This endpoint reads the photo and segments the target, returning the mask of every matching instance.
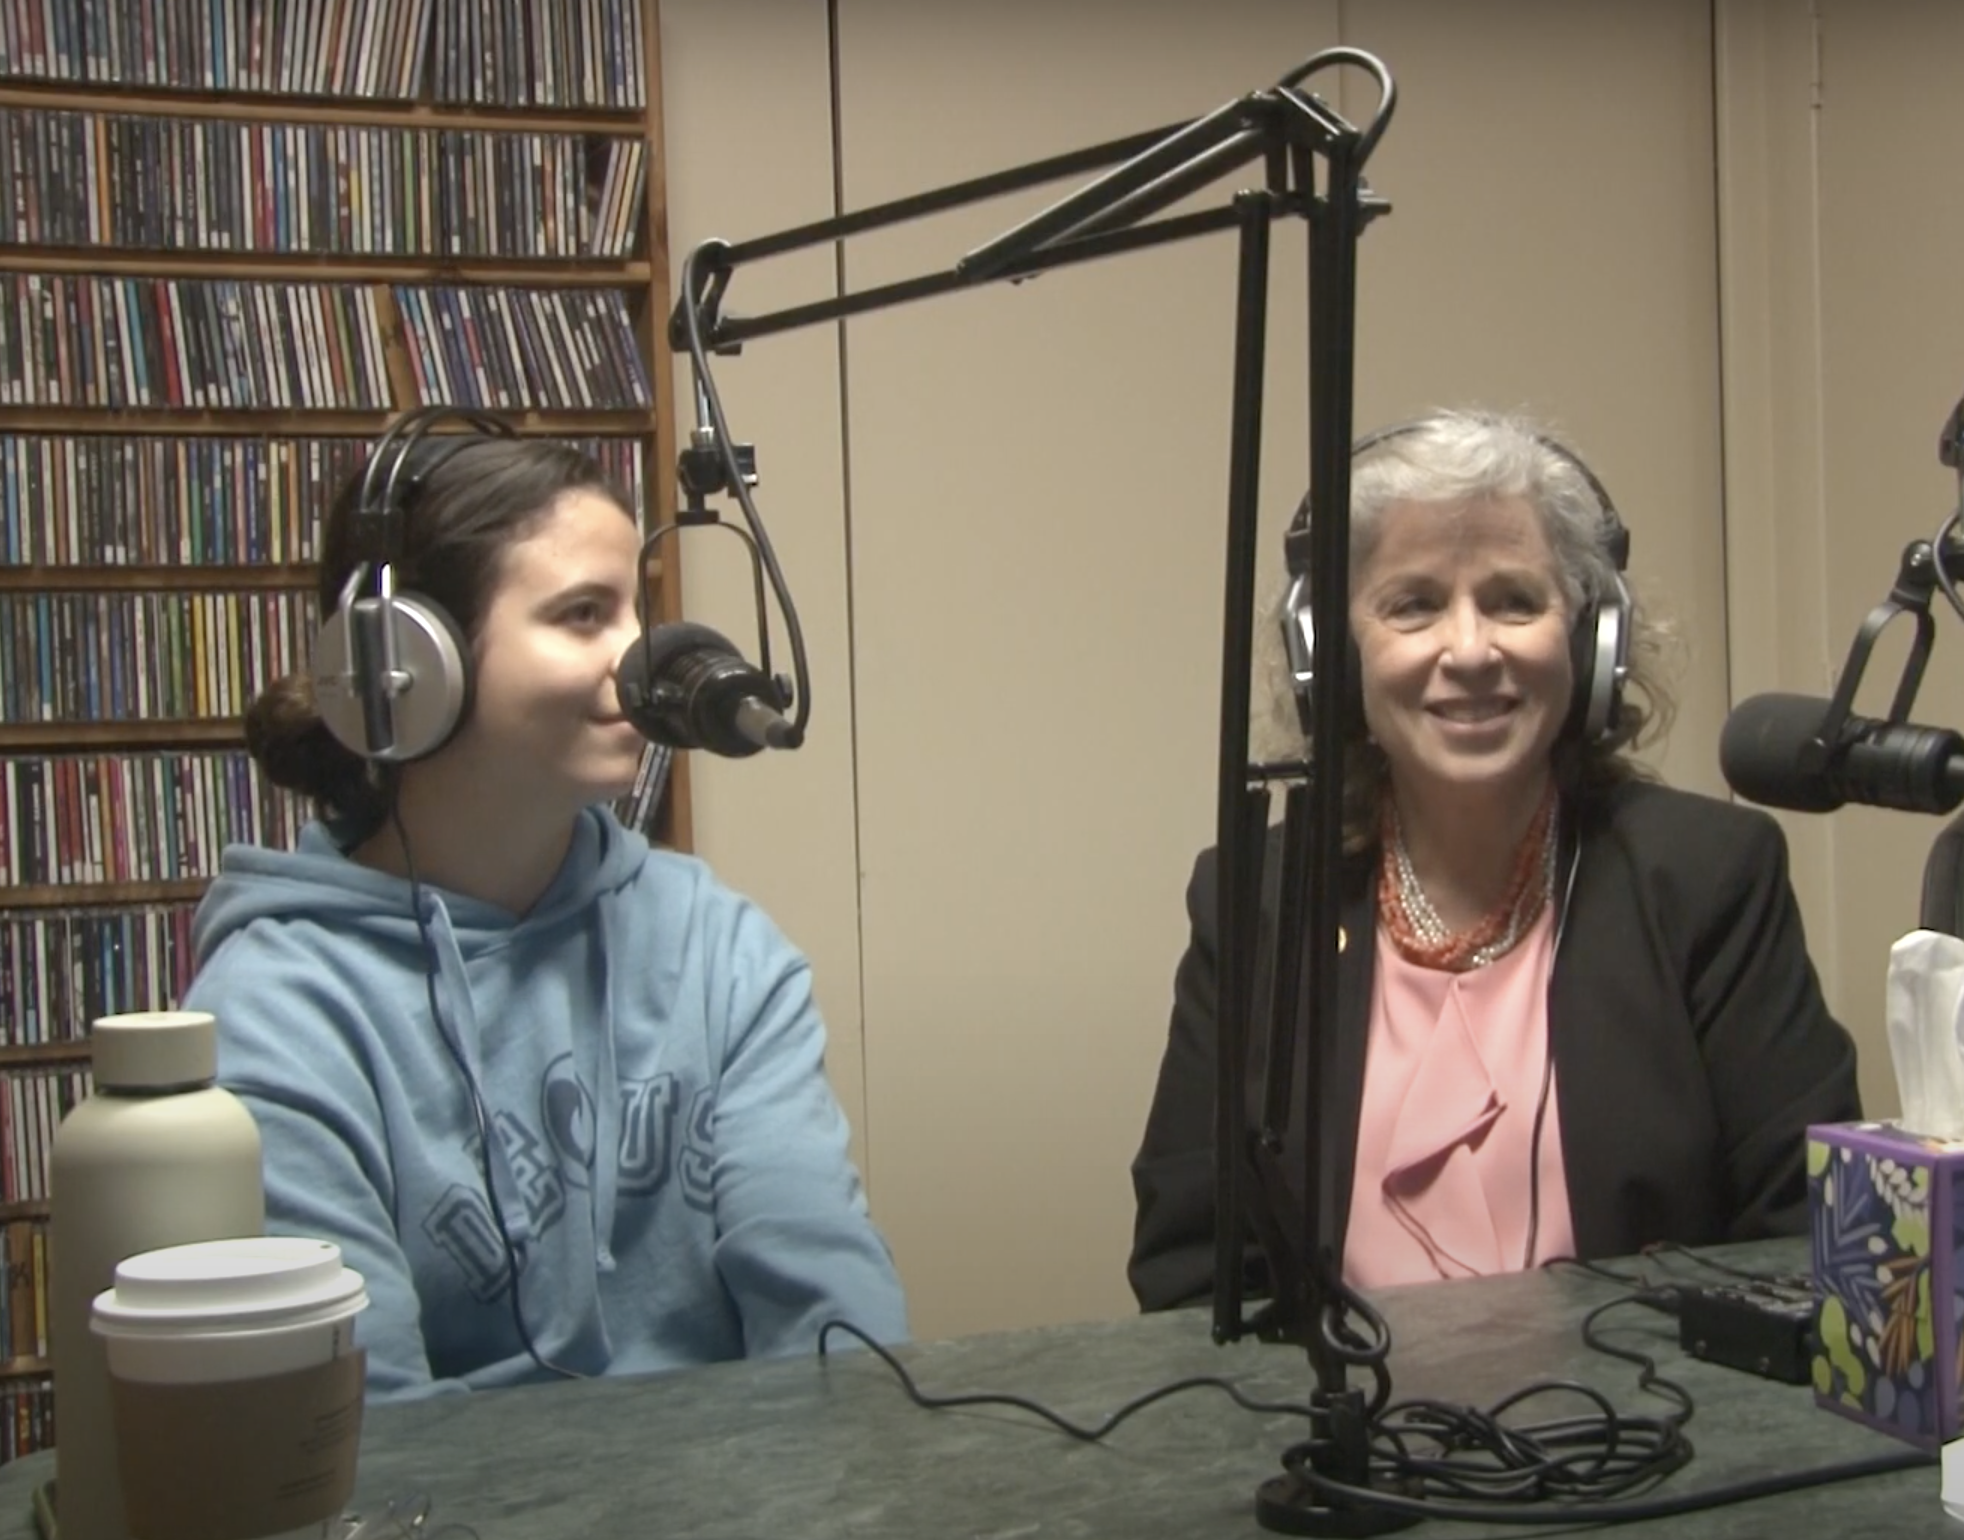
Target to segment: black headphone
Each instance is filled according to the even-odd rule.
[[[350,521],[356,562],[331,613],[322,620],[312,653],[312,678],[318,713],[336,739],[364,759],[401,764],[433,754],[452,738],[469,712],[474,683],[467,638],[443,607],[416,592],[397,592],[395,570],[404,557],[406,520],[432,475],[459,450],[493,439],[516,437],[505,421],[470,409],[436,406],[411,411],[389,427],[370,451]],[[465,425],[467,432],[435,434],[447,422]]]
[[[1571,626],[1571,655],[1574,695],[1561,734],[1565,741],[1596,743],[1606,740],[1618,725],[1629,664],[1632,600],[1625,578],[1631,538],[1604,484],[1577,454],[1553,438],[1535,433],[1535,442],[1573,468],[1593,493],[1604,515],[1603,545],[1614,566],[1613,590],[1584,604]],[[1306,739],[1311,734],[1315,631],[1306,538],[1312,508],[1306,494],[1291,522],[1284,547],[1290,578],[1281,618],[1288,669]],[[1423,418],[1387,426],[1366,435],[1352,445],[1352,461],[1387,441],[1423,429],[1438,419]],[[1362,682],[1355,648],[1349,652],[1349,679],[1344,695],[1346,712],[1362,713]]]

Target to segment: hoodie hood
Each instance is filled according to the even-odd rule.
[[[192,938],[199,968],[232,935],[259,919],[328,920],[336,929],[353,929],[378,941],[414,948],[421,944],[407,880],[366,867],[346,855],[319,821],[306,824],[292,852],[235,844],[225,851],[221,873],[210,887],[196,915]],[[527,930],[542,930],[632,884],[649,849],[642,837],[624,828],[609,810],[592,806],[578,817],[565,861],[541,899],[522,917],[493,904],[422,883],[427,915],[432,901],[443,910],[460,956],[466,961],[521,939]]]

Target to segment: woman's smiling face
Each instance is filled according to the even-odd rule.
[[[1371,553],[1353,580],[1349,615],[1361,670],[1365,721],[1387,760],[1400,800],[1474,790],[1539,795],[1574,692],[1569,615],[1552,551],[1535,511],[1524,498],[1509,497],[1454,504],[1395,503],[1382,512]]]
[[[635,606],[641,540],[634,522],[612,499],[591,490],[564,492],[532,532],[505,549],[476,640],[476,694],[466,726],[444,753],[465,756],[526,796],[524,804],[556,818],[625,792],[635,779],[645,740],[623,719],[614,684],[618,662],[639,632]]]

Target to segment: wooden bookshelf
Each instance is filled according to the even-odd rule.
[[[536,133],[642,133],[648,126],[643,112],[608,108],[574,111],[561,107],[484,106],[353,97],[284,97],[57,80],[0,78],[0,109],[17,108],[42,111],[104,109],[140,116],[209,118],[257,123],[449,129]]]
[[[308,437],[376,437],[397,414],[397,410],[322,410],[300,413],[251,409],[178,411],[161,408],[127,408],[89,412],[73,407],[0,406],[0,432],[75,435],[136,435],[270,437],[283,433]],[[523,434],[551,437],[625,436],[649,431],[649,411],[610,409],[582,413],[498,409],[498,414]]]
[[[124,719],[79,722],[47,722],[8,725],[0,735],[0,745],[9,753],[46,753],[59,754],[129,747],[152,749],[195,748],[236,744],[243,740],[243,720],[237,717],[178,720]]]
[[[72,1040],[31,1044],[0,1045],[0,1068],[23,1065],[69,1063],[87,1059],[90,1055],[90,1046],[86,1038]],[[5,1210],[19,1205],[0,1205],[0,1217],[5,1217]]]
[[[28,565],[0,567],[0,592],[113,591],[148,591],[163,588],[191,591],[287,590],[313,588],[318,570],[309,564],[273,564],[246,566],[183,563],[176,565],[98,565],[88,566]],[[662,564],[660,556],[652,558],[647,569],[652,579],[659,582]]]
[[[95,565],[86,567],[36,564],[0,568],[0,592],[16,590],[26,592],[116,590],[145,591],[163,588],[229,590],[312,588],[317,578],[312,565],[272,564],[254,566],[185,564],[178,565]]]
[[[207,885],[203,879],[187,879],[176,881],[83,884],[0,886],[0,910],[23,910],[86,907],[101,907],[189,903],[199,898]]]
[[[232,250],[101,252],[81,248],[0,246],[0,272],[127,276],[149,279],[231,279],[255,282],[400,283],[537,288],[646,288],[651,269],[646,261],[583,257],[552,263],[531,259],[432,257],[426,260],[352,253],[327,256]]]

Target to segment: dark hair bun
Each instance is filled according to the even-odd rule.
[[[379,824],[387,809],[383,793],[371,777],[366,760],[336,739],[318,712],[310,676],[296,672],[275,680],[250,703],[244,718],[246,747],[266,778],[275,785],[314,799],[326,816],[367,829]]]

